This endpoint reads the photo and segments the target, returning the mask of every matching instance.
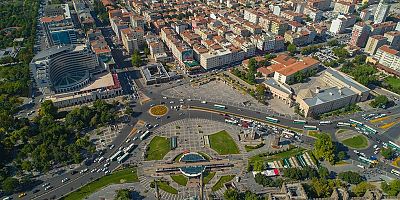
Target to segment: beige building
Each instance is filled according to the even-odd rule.
[[[133,29],[131,28],[122,29],[121,32],[121,37],[122,43],[126,51],[130,54],[132,54],[134,50],[139,50],[140,46],[144,44],[144,33],[143,29],[137,27]]]
[[[371,55],[375,54],[378,48],[379,48],[387,43],[387,38],[381,35],[375,35],[370,37],[369,37],[368,41],[365,47],[365,52],[370,54]]]
[[[392,69],[398,72],[400,72],[400,52],[396,50],[391,48],[387,45],[383,45],[383,46],[379,48],[374,56],[375,59],[378,60],[379,64]]]
[[[303,112],[305,117],[315,117],[321,114],[334,110],[339,109],[344,107],[358,102],[367,100],[369,95],[370,89],[358,83],[348,76],[338,71],[328,67],[321,78],[326,85],[325,89],[317,87],[304,89],[299,91],[296,98],[296,101],[299,105],[300,110]]]
[[[264,82],[264,84],[268,90],[268,92],[272,94],[272,96],[279,99],[283,101],[290,106],[294,105],[293,104],[292,95],[293,97],[293,92],[292,88],[289,85],[282,83],[279,82],[274,79],[270,78],[267,78]]]
[[[338,2],[335,2],[334,8],[334,12],[342,13],[343,14],[353,14],[355,10],[355,4],[350,2],[340,1],[336,1]]]

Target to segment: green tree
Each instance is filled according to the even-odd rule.
[[[252,59],[249,59],[249,62],[247,68],[248,66],[248,70],[255,73],[257,69],[257,62],[254,58],[250,58]]]
[[[145,55],[150,55],[150,49],[147,47],[145,47],[144,50]]]
[[[339,151],[337,155],[338,160],[340,161],[341,160],[345,160],[347,156],[347,153],[344,151]]]
[[[132,58],[131,62],[133,66],[138,67],[140,67],[142,63],[142,60],[140,55],[138,51],[135,50],[133,54],[132,53]]]
[[[257,86],[256,84],[256,88],[255,92],[256,90],[256,95],[260,97],[264,97],[267,90],[267,89],[264,84],[258,84]]]
[[[256,80],[255,82],[255,76],[254,72],[249,70],[246,75],[246,80],[247,78],[248,83],[253,84],[255,84]]]
[[[46,100],[41,104],[39,114],[40,116],[44,116],[48,115],[49,116],[56,117],[58,112],[57,106],[56,108],[51,100]]]
[[[268,53],[264,56],[266,60],[272,60],[272,59],[277,57],[275,56],[277,55]]]
[[[394,158],[395,154],[395,151],[391,148],[382,148],[381,151],[381,155],[385,158],[390,160]]]
[[[329,170],[325,167],[321,166],[318,168],[318,173],[320,178],[323,179],[328,179],[330,174]]]
[[[369,183],[364,181],[365,182],[361,182],[352,188],[352,192],[357,196],[361,196],[364,195],[367,190],[371,190],[376,188],[375,186]]]
[[[321,160],[322,159],[323,159],[333,164],[335,163],[334,154],[335,150],[335,146],[333,144],[332,140],[330,136],[324,133],[322,133],[317,139],[314,146],[314,152],[316,157]]]
[[[265,168],[264,162],[262,161],[256,161],[254,162],[253,171],[263,171]]]
[[[335,46],[336,46],[340,43],[335,39],[333,40],[328,41],[328,43],[327,44],[332,47]]]
[[[375,108],[386,108],[387,105],[389,101],[387,97],[384,95],[379,95],[377,96],[376,96],[374,100],[370,103],[371,106]]]
[[[350,57],[350,55],[348,51],[346,49],[342,48],[335,48],[334,47],[333,52],[337,57],[342,58],[346,58]]]
[[[118,190],[116,196],[115,200],[131,200],[132,198],[131,192],[127,189],[120,189],[122,190]]]
[[[287,47],[287,51],[289,51],[292,55],[296,53],[297,49],[297,46],[293,44],[289,44]]]
[[[224,194],[224,199],[227,200],[238,200],[239,198],[240,193],[235,189],[229,189],[225,191]]]
[[[12,193],[16,192],[19,184],[19,181],[17,179],[10,177],[9,177],[5,179],[2,184],[2,188],[4,191],[4,192],[8,193]]]
[[[397,196],[400,192],[400,179],[396,179],[388,183],[385,181],[381,183],[381,186],[382,190],[390,196]]]
[[[345,171],[347,172],[342,172],[338,174],[338,177],[342,180],[347,182],[351,184],[358,184],[365,180],[365,178],[356,172],[350,171]]]

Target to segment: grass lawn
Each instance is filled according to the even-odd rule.
[[[236,143],[235,142],[231,136],[224,130],[213,134],[209,136],[210,143],[210,147],[215,150],[218,154],[222,155],[233,154],[238,154],[240,153]]]
[[[146,159],[147,161],[152,160],[162,160],[165,155],[170,151],[170,144],[169,139],[165,137],[155,136],[151,141],[146,152]]]
[[[212,191],[216,191],[220,189],[224,186],[224,184],[232,180],[235,176],[236,175],[225,175],[227,176],[222,176],[218,181],[212,188]]]
[[[109,175],[105,176],[86,185],[74,192],[63,198],[63,200],[79,200],[84,199],[91,194],[99,190],[104,187],[113,184],[115,184],[132,182],[136,182],[140,181],[138,180],[136,168],[128,168],[117,171],[116,171]]]
[[[395,77],[386,77],[384,80],[385,83],[389,85],[389,89],[391,89],[397,91],[400,89],[400,79]]]
[[[282,152],[272,155],[269,156],[264,154],[260,154],[252,157],[249,159],[249,163],[252,164],[257,161],[265,161],[267,162],[275,160],[280,160],[284,158],[292,157],[293,156],[302,153],[305,149],[299,147],[295,147],[287,151]]]
[[[196,152],[199,154],[205,158],[205,159],[209,161],[210,159],[211,161],[211,157],[207,154],[203,152]]]
[[[173,194],[178,194],[178,190],[171,186],[170,186],[168,182],[162,181],[158,181],[157,184],[158,184],[158,188],[159,188],[165,191],[166,192]]]
[[[366,137],[362,135],[358,135],[351,138],[346,139],[342,141],[343,144],[351,148],[357,149],[364,148],[368,147],[368,141]]]
[[[246,152],[249,152],[256,149],[263,147],[265,144],[264,143],[260,143],[260,144],[252,146],[250,145],[245,145],[245,148]]]
[[[183,153],[182,153],[178,155],[174,158],[174,162],[179,162],[180,159],[183,155]]]
[[[338,133],[342,133],[346,131],[346,129],[340,129],[336,132]]]
[[[316,131],[310,130],[312,131],[308,131],[308,135],[312,137],[318,138],[320,134],[320,131]]]
[[[209,180],[210,182],[215,175],[215,172],[205,172],[207,173],[203,175],[203,183],[204,185],[209,183]]]
[[[188,178],[186,176],[182,175],[171,175],[171,177],[174,181],[180,185],[185,186],[186,186],[187,182],[188,182]]]

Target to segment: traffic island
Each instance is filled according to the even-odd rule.
[[[337,138],[341,143],[349,148],[354,149],[364,149],[368,147],[369,145],[368,139],[363,135],[353,130],[351,130],[339,129],[335,134]]]
[[[165,137],[155,136],[150,142],[148,146],[147,146],[145,158],[146,161],[155,160],[162,160],[166,154],[170,151],[170,144],[169,139]]]
[[[149,111],[149,113],[153,116],[160,117],[165,115],[166,113],[167,115],[168,109],[165,105],[157,105],[152,107],[151,107]]]

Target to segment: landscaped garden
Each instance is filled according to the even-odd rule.
[[[300,147],[295,147],[285,151],[274,154],[261,154],[254,156],[249,159],[249,165],[252,166],[257,162],[268,162],[276,160],[281,160],[284,158],[288,158],[302,153],[306,150]]]
[[[215,175],[217,173],[213,172],[205,172],[203,175],[203,182],[204,184],[208,184],[212,179]]]
[[[234,154],[238,154],[240,153],[237,145],[233,139],[229,134],[229,133],[224,130],[213,134],[209,136],[210,146],[213,150],[215,150],[218,154],[223,155]]]
[[[101,189],[102,188],[112,184],[128,183],[133,182],[138,182],[138,180],[136,168],[128,168],[120,170],[114,172],[109,175],[105,176],[86,185],[76,191],[71,193],[62,199],[65,200],[79,200],[84,199],[91,194]]]
[[[359,135],[343,140],[342,143],[348,147],[355,149],[360,149],[368,147],[368,140],[365,136],[361,135]]]
[[[146,154],[145,156],[145,160],[149,161],[150,160],[162,160],[166,154],[170,151],[170,144],[169,139],[165,137],[155,136],[151,141],[147,148]]]
[[[168,108],[164,105],[158,105],[151,107],[149,111],[151,115],[156,116],[161,116],[165,115],[168,111]]]

